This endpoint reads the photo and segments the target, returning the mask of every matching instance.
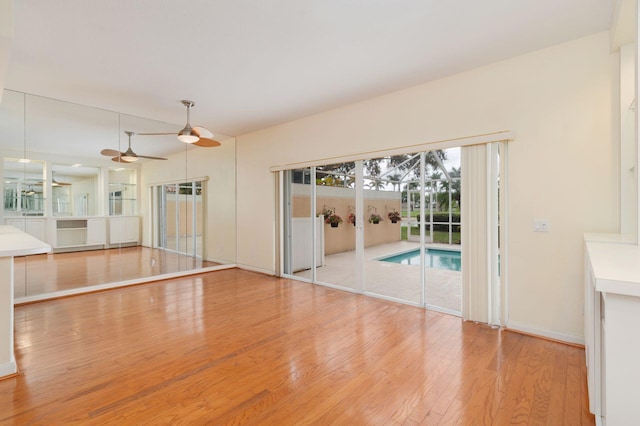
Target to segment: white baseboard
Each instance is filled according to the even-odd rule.
[[[14,374],[17,373],[17,365],[15,361],[11,361],[7,363],[0,364],[0,378],[4,377],[5,376],[9,376]]]
[[[235,266],[235,263],[231,262],[228,259],[224,260],[226,259],[211,258],[207,257],[207,258],[203,260],[207,261],[222,264],[220,265],[234,264]]]
[[[271,276],[275,276],[275,272],[274,271],[256,267],[249,265],[237,263],[236,267],[243,270],[260,273]]]
[[[506,328],[529,334],[574,344],[584,345],[585,341],[583,336],[578,336],[559,332],[551,330],[542,329],[534,327],[514,321],[508,320],[506,323]]]

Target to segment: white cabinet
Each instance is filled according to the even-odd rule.
[[[106,244],[106,222],[104,218],[92,218],[87,220],[87,226],[86,245],[102,245]]]
[[[140,218],[137,216],[118,216],[109,218],[109,245],[117,244],[132,243],[138,244],[140,237]]]
[[[106,226],[104,218],[56,218],[52,220],[51,244],[55,251],[74,251],[79,250],[92,249],[98,246],[104,246],[106,243]]]
[[[637,385],[640,381],[640,341],[637,328],[640,323],[640,247],[630,244],[593,241],[587,241],[585,262],[585,345],[587,360],[590,410],[596,415],[596,423],[610,426],[640,424],[640,412],[638,408]]]
[[[0,377],[13,375],[17,371],[16,358],[14,354],[14,266],[14,257],[45,253],[51,248],[46,244],[10,227],[0,226],[0,235],[4,236],[0,240]]]
[[[13,226],[30,235],[36,238],[41,241],[46,241],[46,219],[42,218],[24,218],[11,218],[5,219],[5,225]]]

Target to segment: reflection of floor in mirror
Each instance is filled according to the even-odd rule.
[[[201,255],[203,250],[203,242],[202,235],[198,235],[195,239],[191,236],[183,235],[178,239],[175,237],[167,236],[165,240],[165,244],[163,247],[167,248],[171,250],[189,254],[193,252],[195,244],[196,255]]]
[[[94,285],[150,277],[163,274],[219,265],[219,263],[205,261],[188,256],[158,249],[137,246],[133,247],[28,256],[15,258],[14,280],[15,284],[14,292],[15,298]]]
[[[419,247],[419,243],[400,241],[365,248],[365,262],[364,279],[366,291],[389,297],[397,298],[415,303],[420,303],[420,267],[416,265],[405,265],[375,260],[375,258],[411,250]],[[440,269],[426,268],[426,292],[427,304],[459,312],[461,311],[461,272]],[[325,256],[325,265],[317,269],[317,281],[355,289],[355,250],[331,255]],[[311,275],[311,270],[297,272],[295,275],[309,279]]]

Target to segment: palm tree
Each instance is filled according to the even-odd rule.
[[[381,190],[379,189],[384,189],[385,185],[383,181],[379,178],[375,177],[371,177],[370,179],[371,181],[368,186],[369,186],[370,189]]]
[[[396,173],[388,177],[391,182],[390,182],[393,186],[393,190],[397,192],[400,188],[400,180],[402,176],[401,175]]]
[[[370,176],[375,177],[380,176],[381,172],[380,162],[384,159],[371,159],[369,160],[365,160],[363,164],[365,170]]]
[[[451,187],[451,199],[453,204],[452,208],[460,207],[461,191],[460,192],[461,187],[460,183],[461,169],[453,167],[449,172],[449,176],[453,179],[451,181],[447,180],[442,181],[442,192],[438,194],[438,202],[442,209],[448,211],[450,206],[449,205],[449,187]]]
[[[416,154],[405,154],[401,155],[396,155],[388,157],[388,167],[391,168],[396,167],[399,171],[404,172],[411,171],[410,176],[413,178],[418,178],[420,174],[419,169],[420,156]],[[427,175],[431,172],[439,168],[439,163],[436,158],[437,157],[442,161],[447,160],[447,153],[443,150],[428,151],[425,157],[425,171]]]

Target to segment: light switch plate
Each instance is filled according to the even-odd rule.
[[[549,225],[548,220],[534,220],[533,225],[533,231],[536,232],[549,232]]]

